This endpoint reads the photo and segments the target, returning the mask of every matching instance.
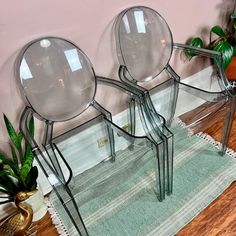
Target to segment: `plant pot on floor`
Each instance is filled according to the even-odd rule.
[[[227,77],[230,82],[236,81],[236,57],[233,57],[230,63],[227,67],[226,71],[225,72]]]

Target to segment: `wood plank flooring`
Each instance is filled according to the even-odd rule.
[[[177,236],[235,236],[236,234],[236,183],[233,183],[229,188],[203,211],[196,217],[177,234]],[[43,219],[38,222],[38,234],[36,235],[43,236],[45,235],[50,236],[58,236],[57,232],[51,222],[49,214],[47,214]],[[204,132],[206,132],[211,135],[214,139],[219,140],[220,136],[219,131],[223,124],[223,121],[219,121],[212,125]],[[228,146],[236,151],[236,116],[235,119],[232,130]]]
[[[233,183],[229,188],[225,190],[225,192],[214,201],[202,212],[196,217],[177,234],[175,235],[178,236],[221,236],[225,235],[230,236],[236,236],[236,201],[235,197],[236,193],[236,183]]]

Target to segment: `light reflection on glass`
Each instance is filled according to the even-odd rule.
[[[66,57],[71,70],[73,72],[82,68],[82,66],[78,56],[78,53],[76,49],[72,49],[64,51],[64,53]]]
[[[30,79],[33,78],[32,74],[26,61],[25,58],[23,58],[20,66],[20,78],[24,80]]]
[[[154,78],[151,76],[149,76],[145,78],[144,81],[147,81],[145,82],[152,80]]]
[[[64,80],[62,79],[58,79],[59,83],[61,86],[61,87],[65,87]]]
[[[146,33],[145,23],[143,11],[139,11],[141,10],[137,11],[134,11],[134,13],[135,21],[138,33]]]
[[[40,46],[44,48],[46,48],[50,46],[51,44],[51,42],[47,39],[42,39],[40,42]]]
[[[165,39],[161,39],[161,41],[162,45],[166,46],[166,40]]]
[[[128,20],[127,15],[124,15],[122,19],[127,33],[129,34],[131,32],[130,29],[129,21]]]

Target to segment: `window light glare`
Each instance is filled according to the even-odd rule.
[[[165,39],[161,39],[162,46],[163,44],[165,47],[166,43],[166,40]]]
[[[127,15],[126,14],[123,16],[123,20],[122,18],[125,28],[125,29],[128,35],[131,31],[130,32],[130,27]]]
[[[23,58],[20,66],[20,78],[24,80],[30,79],[33,78],[32,74],[26,61],[25,58]]]
[[[75,49],[71,49],[64,51],[64,53],[65,55],[71,70],[73,72],[82,68],[81,62],[80,62],[77,50]]]
[[[44,48],[46,48],[50,46],[51,44],[51,43],[48,39],[44,39],[40,41],[40,46]]]
[[[134,11],[134,13],[135,21],[138,33],[146,33],[145,23],[143,11],[139,10],[140,11]]]

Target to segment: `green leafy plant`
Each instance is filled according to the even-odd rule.
[[[211,28],[210,33],[210,38],[209,42],[206,46],[200,37],[195,37],[188,40],[187,44],[191,46],[195,46],[195,47],[211,49],[215,51],[219,52],[222,54],[223,62],[224,69],[226,69],[232,59],[232,57],[236,55],[236,13],[231,14],[231,21],[227,28],[223,29],[221,26],[217,25]],[[191,50],[187,50],[189,51],[186,51],[186,55],[191,59],[191,58],[196,55]],[[213,36],[217,37],[213,39]]]
[[[16,194],[20,191],[31,191],[37,188],[37,184],[36,180],[38,176],[38,170],[36,166],[33,166],[34,157],[29,146],[23,138],[22,132],[16,132],[16,131],[6,116],[4,114],[4,120],[5,124],[10,140],[10,144],[9,144],[11,152],[11,158],[2,152],[0,152],[0,198],[3,199],[0,203],[1,204],[13,201]],[[34,121],[32,117],[29,124],[30,132],[33,136],[34,132]]]

